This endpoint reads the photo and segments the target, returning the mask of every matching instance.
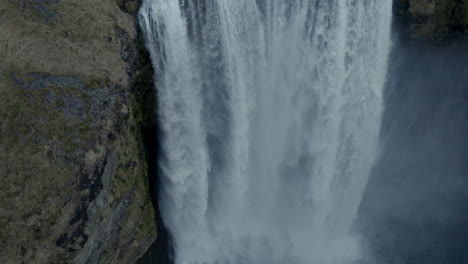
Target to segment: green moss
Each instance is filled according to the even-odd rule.
[[[6,10],[3,15],[2,35],[0,43],[9,45],[0,55],[4,61],[0,67],[0,119],[4,125],[0,127],[0,152],[2,185],[0,189],[0,205],[5,213],[0,215],[0,262],[51,263],[71,262],[76,253],[70,253],[55,243],[62,233],[73,233],[79,224],[70,224],[78,206],[87,206],[89,191],[80,191],[82,176],[96,167],[102,168],[104,157],[110,152],[117,152],[119,167],[115,169],[116,174],[111,174],[111,189],[120,197],[130,197],[115,230],[118,230],[117,240],[104,241],[103,247],[111,258],[100,260],[104,263],[126,263],[139,254],[139,250],[154,239],[155,229],[153,222],[142,216],[144,228],[148,233],[140,236],[136,228],[142,214],[151,215],[151,205],[148,199],[147,170],[139,124],[146,118],[128,89],[126,71],[128,65],[121,58],[122,44],[132,48],[131,39],[132,34],[118,40],[116,36],[116,27],[131,32],[134,25],[131,19],[116,8],[115,2],[61,1],[56,5],[47,5],[48,9],[56,13],[56,17],[46,22],[32,5],[23,10],[23,4],[37,2],[32,0],[20,1],[0,0],[2,8]],[[83,85],[50,85],[51,81],[48,86],[38,85],[32,72],[52,76],[82,76]],[[113,216],[112,205],[104,204],[102,208],[88,215],[88,224],[101,217],[105,219]],[[128,12],[136,12],[135,1],[116,1]],[[98,157],[94,164],[85,164],[84,156],[91,148]],[[21,88],[11,79],[14,72],[23,83],[31,84]],[[34,45],[35,49],[18,49],[13,47],[22,44],[29,46]],[[116,261],[116,257],[121,251],[125,256],[124,261]],[[120,111],[123,104],[129,107],[129,114]],[[26,256],[21,256],[21,245],[28,249]],[[37,242],[35,236],[41,237]]]
[[[110,257],[107,253],[106,255],[107,252],[105,252],[99,256],[99,258],[98,263],[101,264],[107,264],[112,263],[111,255]]]
[[[91,89],[95,89],[106,86],[104,85],[102,80],[95,77],[85,77],[83,81],[83,84],[87,87]]]
[[[139,225],[140,233],[143,234],[148,234],[152,232],[150,231],[154,231],[155,221],[154,209],[152,207],[150,203],[147,203],[143,208],[142,214],[141,221]]]
[[[147,177],[147,173],[146,164],[144,160],[140,160],[138,156],[138,151],[135,147],[137,146],[136,142],[131,142],[131,144],[120,148],[118,159],[118,165],[116,171],[116,175],[112,187],[113,193],[116,198],[119,198],[130,191],[132,188],[137,187],[142,185],[145,186],[144,182]]]

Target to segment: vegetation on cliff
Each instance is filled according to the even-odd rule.
[[[139,100],[141,96],[135,89],[143,80],[137,64],[138,60],[137,37],[134,17],[122,11],[136,11],[138,2],[125,3],[113,0],[46,0],[28,0],[22,1],[0,0],[0,117],[0,179],[0,263],[131,263],[144,253],[157,236],[153,208],[148,191],[148,168],[141,127],[146,121]]]

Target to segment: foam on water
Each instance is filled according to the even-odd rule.
[[[144,0],[139,17],[156,71],[159,106],[157,110],[162,130],[159,142],[163,154],[159,161],[161,172],[160,208],[173,240],[176,263],[305,263],[332,264],[353,263],[363,258],[362,242],[351,230],[376,154],[383,107],[383,90],[387,69],[387,59],[390,46],[391,1],[376,0]]]

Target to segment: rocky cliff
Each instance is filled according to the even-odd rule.
[[[148,154],[144,136],[148,133],[152,104],[152,69],[137,32],[134,17],[139,5],[139,0],[0,0],[0,215],[0,263],[134,263],[157,238],[155,214],[148,191]],[[451,37],[464,38],[468,35],[468,0],[395,0],[395,20],[405,37],[443,42]],[[155,242],[141,263],[160,262],[164,240],[161,245]]]
[[[138,1],[105,0],[0,0],[0,250],[0,263],[132,263],[147,250],[156,237],[155,213],[148,192],[148,167],[141,129],[145,121],[141,99],[149,84],[141,78],[152,78],[141,64],[134,14],[138,7]]]
[[[468,38],[468,0],[395,0],[395,7],[394,9],[396,17],[395,21],[400,29],[404,36],[412,38],[429,40],[434,41],[444,41],[451,39]]]

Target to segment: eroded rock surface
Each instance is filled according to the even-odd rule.
[[[138,56],[134,16],[124,11],[135,12],[138,6],[137,1],[93,0],[0,0],[0,188],[0,263],[132,263],[142,255],[156,238],[154,212],[148,192],[147,166],[140,127],[143,115],[133,88],[139,72],[135,66]]]

